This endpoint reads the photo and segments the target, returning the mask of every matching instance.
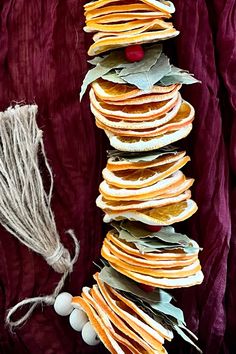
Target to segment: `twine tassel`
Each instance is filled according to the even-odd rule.
[[[53,213],[50,205],[52,196],[53,184],[53,179],[52,172],[46,158],[42,137],[42,132],[38,127],[36,121],[37,105],[29,105],[10,107],[4,112],[0,112],[0,223],[13,235],[22,243],[35,252],[42,255],[50,266],[57,272],[62,274],[61,279],[52,295],[32,298],[23,300],[12,308],[7,314],[6,323],[11,327],[20,325],[26,321],[37,305],[41,303],[52,304],[56,297],[63,287],[65,279],[72,270],[79,254],[79,243],[72,230],[66,231],[73,239],[75,246],[75,254],[73,259],[71,259],[70,252],[62,245],[56,226]],[[39,168],[38,157],[39,152],[43,156],[45,165],[50,177],[50,187],[48,195],[44,189],[43,183]],[[20,319],[15,322],[10,319],[17,309],[27,304],[31,304],[27,313]]]

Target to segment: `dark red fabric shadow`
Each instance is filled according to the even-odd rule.
[[[79,103],[79,90],[87,69],[86,52],[90,39],[83,31],[83,0],[2,0],[0,4],[0,109],[4,110],[12,103],[18,102],[35,103],[39,106],[38,123],[44,133],[44,139],[47,156],[55,178],[53,205],[56,221],[64,244],[72,250],[72,245],[64,233],[69,228],[73,228],[81,244],[81,253],[73,273],[66,283],[65,289],[75,295],[79,294],[83,285],[91,284],[94,269],[93,261],[98,260],[104,232],[101,213],[95,205],[102,169],[105,164],[108,143],[103,132],[97,129],[89,108],[88,95]],[[184,309],[188,326],[198,334],[205,354],[234,353],[235,313],[236,309],[235,266],[236,243],[235,238],[235,224],[231,232],[231,218],[235,223],[235,188],[236,154],[235,131],[236,127],[235,48],[236,5],[234,1],[201,0],[189,1],[176,0],[175,26],[181,31],[180,37],[166,45],[174,55],[173,60],[181,67],[194,72],[203,84],[184,88],[183,95],[196,107],[196,118],[193,133],[183,143],[193,158],[188,171],[196,180],[192,195],[199,205],[199,211],[195,216],[181,226],[204,247],[201,257],[205,279],[202,286],[177,291],[178,305]],[[106,353],[104,346],[90,347],[84,344],[79,334],[73,331],[68,324],[68,319],[57,316],[51,307],[38,308],[27,323],[12,335],[4,326],[4,318],[7,308],[24,298],[52,292],[59,278],[41,257],[29,251],[1,228],[0,235],[0,353],[67,354]],[[181,340],[175,339],[172,344],[169,352],[174,354],[195,352]]]

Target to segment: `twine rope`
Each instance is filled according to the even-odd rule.
[[[79,254],[79,243],[72,230],[66,232],[72,237],[75,246],[74,257],[71,259],[70,253],[62,244],[57,230],[53,213],[51,207],[51,202],[53,186],[53,177],[51,169],[46,158],[42,136],[42,132],[38,127],[36,121],[37,105],[26,105],[22,106],[16,105],[14,108],[10,107],[4,112],[0,112],[0,223],[13,235],[22,243],[35,252],[41,254],[51,267],[62,276],[53,293],[47,296],[41,296],[23,300],[8,311],[6,319],[6,323],[11,329],[24,323],[29,317],[37,305],[44,303],[50,305],[54,303],[56,297],[60,292],[69,273],[72,272],[73,266],[77,259]],[[48,195],[45,190],[40,172],[38,156],[40,152],[50,177],[50,185]],[[12,316],[19,308],[30,303],[30,308],[20,319],[13,321]]]

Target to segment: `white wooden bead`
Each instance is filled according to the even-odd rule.
[[[83,326],[88,322],[88,318],[86,314],[83,310],[75,309],[71,312],[69,319],[70,324],[73,329],[80,332],[81,331],[82,331]]]
[[[97,345],[100,341],[100,340],[97,335],[97,334],[94,329],[90,322],[88,322],[83,326],[82,331],[82,337],[85,343],[91,346],[93,346]]]
[[[66,292],[63,292],[57,296],[54,305],[54,309],[57,314],[62,316],[66,316],[70,314],[73,310],[73,307],[71,303],[72,297],[72,295]]]

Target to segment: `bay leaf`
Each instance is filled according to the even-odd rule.
[[[129,155],[126,154],[128,153],[117,152],[116,150],[108,151],[108,157],[115,157],[116,159],[116,161],[125,161],[134,163],[139,162],[150,162],[162,156],[171,154],[176,155],[177,153],[177,148],[175,148],[175,151],[171,150],[162,151],[160,148],[158,151],[153,151],[142,153],[129,153]]]
[[[92,63],[96,63],[96,66],[88,71],[83,81],[80,94],[80,100],[81,100],[88,86],[94,81],[100,78],[106,74],[114,68],[116,68],[122,61],[126,62],[125,58],[124,57],[124,53],[121,51],[115,51],[102,58],[97,57],[92,60]]]
[[[149,92],[155,84],[159,81],[169,72],[171,68],[168,57],[162,53],[160,57],[157,61],[150,69],[151,70],[139,73],[134,73],[127,75],[124,76],[120,75],[119,76],[129,84],[131,84],[146,92]]]
[[[178,334],[187,342],[189,343],[196,348],[198,352],[203,353],[201,349],[193,342],[179,326],[175,324],[173,327]]]
[[[105,267],[99,272],[99,277],[102,281],[110,286],[115,289],[126,292],[130,293],[139,298],[144,300],[149,303],[155,303],[162,302],[167,303],[171,301],[172,297],[169,293],[157,288],[152,293],[148,293],[144,291],[140,288],[138,286],[135,282],[121,274],[111,267]]]
[[[113,70],[108,73],[102,76],[102,79],[115,83],[124,84],[126,84],[126,82],[118,76],[114,70]]]
[[[123,64],[123,69],[120,71],[119,76],[125,76],[130,74],[134,74],[148,71],[155,65],[157,61],[160,57],[162,52],[162,46],[161,44],[157,44],[145,49],[145,53],[144,57],[141,61],[132,63],[128,63],[124,65]]]
[[[178,83],[185,84],[191,84],[200,83],[200,81],[198,80],[191,74],[187,71],[185,70],[183,70],[172,65],[171,64],[171,68],[170,72],[165,75],[160,81],[162,84],[166,86]]]
[[[160,312],[172,317],[178,321],[179,321],[184,324],[185,324],[184,316],[183,311],[179,308],[170,303],[158,303],[154,304],[149,305],[154,309]]]

